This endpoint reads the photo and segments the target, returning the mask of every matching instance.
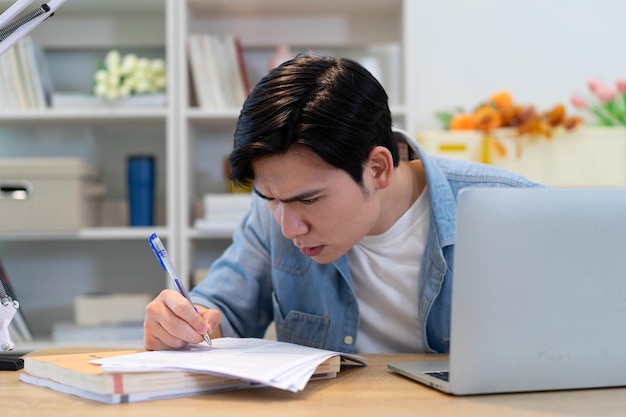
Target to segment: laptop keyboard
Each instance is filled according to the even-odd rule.
[[[426,375],[429,375],[442,380],[445,381],[449,381],[449,371],[438,371],[434,372],[425,372]]]

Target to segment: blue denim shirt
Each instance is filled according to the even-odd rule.
[[[254,195],[250,210],[234,233],[232,244],[212,266],[207,277],[189,293],[194,303],[221,310],[223,317],[221,328],[224,336],[239,337],[262,337],[269,324],[274,320],[278,340],[337,351],[354,352],[359,324],[359,310],[346,255],[329,264],[319,264],[301,253],[292,243],[281,234],[281,229],[269,210],[266,202]],[[428,352],[449,352],[451,288],[452,283],[456,214],[456,196],[461,188],[475,186],[514,187],[540,186],[518,175],[487,165],[430,156],[404,132],[395,131],[405,137],[416,157],[421,160],[425,169],[431,203],[430,226],[419,278],[419,305],[406,308],[417,308],[423,331],[425,346]]]

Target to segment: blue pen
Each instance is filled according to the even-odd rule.
[[[199,313],[188,294],[178,276],[164,246],[156,233],[153,233],[148,240],[151,247],[164,270],[166,270],[174,282],[180,292],[190,303],[193,307],[195,311]],[[209,346],[212,346],[212,342],[208,333],[203,336]]]

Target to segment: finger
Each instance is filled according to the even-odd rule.
[[[178,348],[183,347],[187,342],[169,333],[160,322],[167,319],[167,315],[172,314],[170,310],[165,305],[162,300],[166,294],[162,294],[146,306],[146,312],[144,322],[144,348],[151,350],[156,350]]]
[[[182,347],[189,343],[200,343],[202,339],[201,335],[183,319],[179,317],[180,311],[184,311],[185,304],[194,313],[190,316],[203,322],[203,321],[186,299],[176,292],[171,290],[164,290],[158,297],[147,305],[146,310],[146,317],[144,323],[144,345],[149,349],[178,348]],[[174,306],[173,311],[171,306]]]
[[[188,343],[185,341],[167,333],[164,329],[158,332],[153,330],[149,331],[144,328],[144,347],[148,350],[162,350],[179,349],[185,347]]]
[[[211,337],[221,337],[221,330],[219,324],[221,323],[222,317],[221,312],[215,309],[208,309],[199,305],[198,308],[202,317],[208,328]]]
[[[168,294],[168,296],[163,299],[165,305],[172,313],[174,317],[171,317],[171,325],[176,326],[183,326],[183,324],[175,320],[177,319],[183,321],[186,325],[190,327],[198,334],[205,334],[208,330],[207,324],[205,320],[191,303],[183,296],[179,293],[174,292],[174,294]]]

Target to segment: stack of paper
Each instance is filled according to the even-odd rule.
[[[26,357],[20,379],[24,382],[107,403],[121,403],[170,398],[219,391],[268,386],[294,391],[302,390],[309,380],[335,377],[341,369],[341,356],[364,366],[362,357],[263,339],[222,339],[213,339],[213,347],[194,345],[179,351],[147,351],[139,350],[66,354]]]
[[[254,338],[241,339],[237,338],[220,338],[214,340],[212,347],[204,345],[194,345],[184,350],[174,351],[154,351],[94,360],[94,363],[100,364],[103,372],[138,372],[170,370],[175,371],[186,371],[215,374],[248,380],[264,385],[295,392],[303,389],[319,365],[329,358],[340,355],[364,364],[363,358],[354,355],[350,355],[288,343]]]

